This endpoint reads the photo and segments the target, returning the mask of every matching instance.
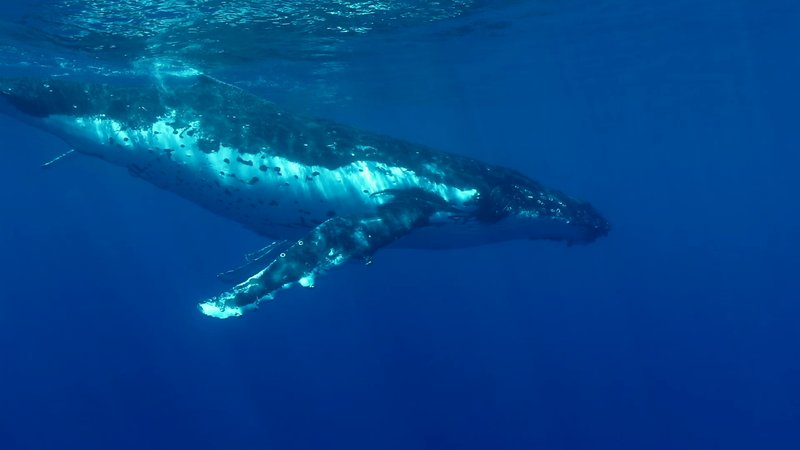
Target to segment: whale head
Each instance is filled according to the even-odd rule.
[[[81,83],[71,82],[60,79],[38,78],[2,78],[0,82],[0,94],[1,102],[0,111],[23,119],[42,119],[52,115],[73,115],[84,112],[90,107],[90,94]]]
[[[151,85],[136,83],[121,85],[76,80],[64,77],[48,78],[21,77],[17,78],[0,78],[0,112],[22,122],[58,137],[82,153],[106,159],[115,147],[109,144],[119,130],[136,128],[151,124],[160,116],[164,115],[165,109],[160,101],[157,89]]]
[[[589,203],[572,197],[562,192],[546,188],[522,175],[513,177],[510,181],[494,187],[484,201],[482,220],[504,229],[515,235],[529,239],[540,239],[565,241],[569,244],[587,244],[607,235],[610,230],[610,226],[606,219]]]

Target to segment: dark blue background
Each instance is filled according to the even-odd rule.
[[[591,200],[612,221],[613,233],[594,245],[570,248],[552,243],[519,242],[455,251],[385,251],[368,267],[351,265],[322,278],[315,290],[290,290],[243,319],[217,321],[198,314],[194,303],[223,289],[214,274],[239,264],[243,254],[264,246],[264,239],[98,161],[75,155],[47,171],[38,166],[68,148],[55,139],[3,117],[0,242],[0,449],[127,449],[160,448],[245,449],[465,449],[800,449],[800,309],[797,283],[800,243],[798,126],[800,13],[791,1],[653,5],[568,3],[556,13],[505,18],[512,24],[497,35],[477,33],[410,51],[415,67],[403,67],[403,55],[385,54],[334,81],[354,100],[342,105],[292,101],[328,117],[517,168],[548,184]]]

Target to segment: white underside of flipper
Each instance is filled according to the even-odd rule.
[[[222,319],[233,317],[238,317],[244,314],[243,308],[239,307],[232,307],[221,305],[217,302],[211,301],[198,304],[198,309],[204,314],[211,317]]]

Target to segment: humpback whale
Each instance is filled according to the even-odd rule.
[[[58,78],[0,78],[0,110],[59,137],[75,150],[126,168],[129,173],[183,197],[271,239],[284,240],[284,247],[251,259],[240,282],[228,290],[199,303],[199,310],[210,317],[225,318],[239,316],[293,284],[313,288],[317,276],[348,261],[370,261],[373,254],[383,247],[444,248],[471,246],[516,239],[544,239],[586,244],[609,233],[609,224],[590,204],[543,185],[517,171],[322,119],[295,114],[240,88],[203,75],[158,77],[146,82],[98,83]]]

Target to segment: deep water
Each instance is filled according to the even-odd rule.
[[[265,239],[100,161],[73,154],[46,170],[39,166],[69,148],[55,138],[2,116],[0,201],[0,449],[638,449],[800,449],[800,242],[798,105],[800,101],[800,6],[789,0],[673,2],[658,5],[626,0],[617,2],[499,2],[468,17],[387,27],[374,39],[346,41],[347,52],[321,55],[322,44],[292,43],[314,51],[296,60],[263,48],[263,61],[193,60],[214,74],[295,109],[515,168],[551,186],[590,200],[612,223],[611,235],[585,247],[529,241],[450,251],[382,250],[370,266],[350,265],[322,277],[314,290],[291,289],[242,318],[220,321],[199,314],[195,303],[226,288],[214,275],[239,264],[244,254],[265,246]],[[50,40],[48,45],[26,48],[24,55],[63,53],[73,69],[100,66],[105,56],[119,69],[121,54],[75,53],[73,42]],[[1,68],[12,74],[37,65],[8,49],[27,45],[15,26],[4,25]],[[3,9],[10,24],[19,24],[25,10]],[[43,70],[53,70],[52,59],[41,59]]]

